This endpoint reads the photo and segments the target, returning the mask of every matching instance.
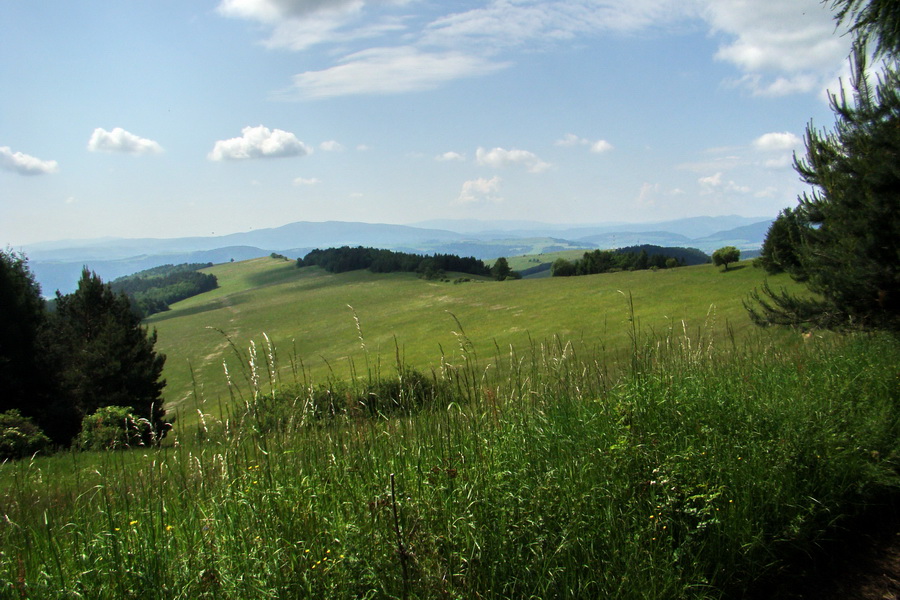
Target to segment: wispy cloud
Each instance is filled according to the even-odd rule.
[[[637,33],[703,26],[721,39],[715,58],[734,66],[739,73],[730,81],[756,95],[778,96],[824,89],[843,68],[849,43],[846,36],[835,35],[831,11],[819,0],[607,0],[485,0],[461,11],[455,3],[422,3],[411,0],[221,0],[216,11],[225,16],[255,21],[267,30],[266,46],[300,51],[316,45],[330,45],[338,48],[336,65],[295,75],[292,91],[281,98],[303,99],[365,93],[399,93],[431,89],[458,78],[486,75],[513,64],[515,53],[525,46],[531,51],[581,39],[619,33]]]
[[[435,157],[436,160],[444,162],[456,161],[458,162],[465,161],[466,157],[462,154],[454,151],[449,151]]]
[[[476,152],[476,162],[481,165],[489,166],[495,168],[501,168],[509,166],[524,166],[529,171],[533,173],[539,173],[548,170],[552,165],[542,160],[532,152],[528,151],[515,149],[507,150],[499,147],[489,150],[479,147]]]
[[[209,159],[215,161],[304,156],[312,153],[312,149],[301,141],[292,133],[277,129],[271,130],[261,125],[256,127],[246,127],[242,129],[242,136],[216,142],[213,149],[208,155]]]
[[[731,180],[725,181],[721,172],[718,172],[713,175],[699,178],[698,181],[701,187],[701,193],[703,194],[722,193],[720,192],[745,194],[751,191],[749,187],[739,185]]]
[[[555,145],[564,147],[581,146],[588,146],[591,152],[598,153],[602,153],[610,151],[614,149],[614,145],[603,139],[592,141],[585,138],[581,138],[574,134],[568,133],[562,138],[556,141]]]
[[[58,172],[58,163],[54,160],[42,160],[33,156],[18,152],[13,152],[10,147],[2,146],[0,149],[0,168],[23,175],[40,175]]]
[[[98,151],[139,155],[162,153],[163,149],[156,141],[140,137],[116,126],[111,132],[99,127],[95,129],[87,145],[87,149],[93,152]]]
[[[319,146],[320,149],[327,152],[338,152],[344,150],[344,146],[340,143],[334,140],[329,140],[321,143]]]
[[[461,78],[488,74],[503,68],[505,64],[458,52],[424,52],[411,46],[373,48],[352,54],[341,60],[340,64],[324,70],[304,72],[294,76],[292,87],[276,96],[283,99],[313,99],[366,94],[391,94],[434,89],[443,83]]]
[[[306,178],[298,177],[293,180],[293,184],[296,186],[305,186],[316,185],[322,182],[317,178]]]

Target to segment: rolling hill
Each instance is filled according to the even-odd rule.
[[[256,344],[259,363],[269,357],[264,335],[272,342],[282,384],[304,382],[307,373],[317,382],[375,369],[390,373],[399,352],[407,364],[426,370],[439,367],[444,358],[459,355],[460,334],[465,334],[480,357],[514,351],[526,355],[533,344],[572,342],[581,348],[601,348],[612,357],[628,354],[631,330],[629,298],[633,299],[635,323],[646,333],[662,334],[670,330],[721,341],[728,334],[743,337],[757,335],[741,303],[749,291],[763,281],[764,273],[744,263],[725,273],[709,265],[666,270],[499,282],[480,279],[458,284],[446,281],[426,281],[409,274],[377,274],[361,271],[332,275],[314,266],[298,270],[292,262],[267,257],[206,268],[218,278],[220,288],[172,305],[172,310],[151,316],[146,323],[159,332],[158,349],[166,354],[167,404],[183,413],[196,414],[197,402],[207,402],[206,413],[228,403],[230,394],[223,368],[223,360],[238,388],[245,390],[247,353],[252,341]],[[791,286],[789,277],[770,279]]]
[[[441,221],[413,226],[343,222],[297,222],[274,228],[217,236],[164,239],[134,239],[108,238],[89,240],[68,240],[31,244],[20,248],[28,255],[30,266],[45,295],[50,296],[56,289],[68,294],[74,288],[85,265],[106,280],[165,264],[239,261],[266,256],[274,252],[293,258],[301,257],[314,248],[348,246],[366,246],[423,254],[442,253],[486,259],[571,249],[609,249],[643,244],[694,247],[708,253],[726,243],[746,251],[760,247],[771,219],[751,219],[740,217],[702,217],[647,224],[556,225],[520,221],[506,222]],[[440,228],[439,224],[456,230]]]

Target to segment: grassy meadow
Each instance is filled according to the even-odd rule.
[[[778,597],[778,575],[798,557],[809,557],[853,518],[896,497],[900,431],[900,345],[894,337],[875,335],[808,335],[751,328],[740,301],[763,277],[750,266],[723,273],[711,267],[526,281],[449,283],[361,273],[334,275],[270,259],[213,267],[222,287],[153,317],[179,419],[162,447],[103,453],[67,453],[0,465],[0,598],[369,598],[614,598],[621,599]],[[221,361],[226,361],[233,386],[228,387]]]
[[[293,381],[295,372],[307,371],[310,378],[320,382],[331,376],[345,378],[366,366],[357,364],[361,354],[360,327],[371,363],[395,364],[398,349],[405,364],[427,370],[439,364],[442,356],[456,351],[460,325],[471,341],[476,354],[481,357],[562,341],[591,352],[600,352],[608,363],[629,363],[633,315],[642,331],[664,333],[672,329],[710,336],[719,341],[732,334],[737,340],[757,334],[741,304],[748,292],[763,281],[763,272],[744,263],[726,273],[710,265],[658,271],[625,272],[592,276],[497,282],[484,279],[458,283],[422,280],[411,274],[374,274],[362,271],[333,275],[316,268],[297,269],[291,261],[263,258],[209,268],[219,279],[220,288],[173,305],[171,311],[151,316],[147,324],[159,332],[158,350],[166,354],[166,404],[182,418],[193,420],[200,402],[206,402],[203,411],[218,414],[220,403],[230,398],[222,364],[231,362],[232,378],[242,379],[235,350],[245,354],[252,340],[261,346],[264,333],[276,348],[282,377]],[[794,286],[788,277],[772,278],[772,284]]]

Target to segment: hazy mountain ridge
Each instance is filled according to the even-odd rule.
[[[303,256],[314,248],[338,247],[343,245],[375,247],[414,253],[443,253],[487,259],[568,249],[607,249],[646,244],[665,246],[693,247],[708,253],[723,245],[734,245],[744,250],[753,250],[760,246],[771,221],[732,216],[728,217],[702,217],[655,223],[631,224],[561,225],[522,221],[483,222],[479,221],[428,221],[415,226],[332,221],[326,222],[296,222],[279,227],[217,236],[164,239],[152,238],[131,239],[115,238],[46,242],[22,246],[33,272],[45,295],[51,295],[57,289],[65,293],[73,290],[84,266],[108,280],[159,265],[201,262],[217,263],[250,259],[276,252],[292,258]],[[459,230],[441,229],[438,224]]]

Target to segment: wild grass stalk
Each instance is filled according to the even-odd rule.
[[[295,374],[291,385],[277,379],[277,349],[265,338],[264,351],[237,351],[245,386],[219,420],[210,417],[200,436],[176,426],[170,447],[40,458],[0,465],[0,597],[64,598],[469,598],[719,598],[743,594],[798,552],[809,552],[843,521],[897,488],[900,424],[897,340],[883,336],[811,339],[787,350],[760,340],[754,345],[712,344],[709,332],[673,323],[666,331],[646,335],[633,324],[632,356],[624,358],[624,373],[603,351],[556,338],[479,360],[459,320],[453,316],[459,347],[427,375],[407,368],[395,342],[396,373],[382,379],[378,360],[365,356],[367,374],[350,383],[332,380],[317,385]]]

